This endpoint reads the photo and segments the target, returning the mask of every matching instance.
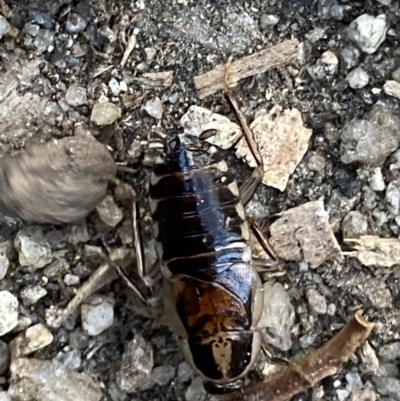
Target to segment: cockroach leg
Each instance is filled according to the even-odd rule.
[[[277,365],[286,366],[290,365],[290,361],[284,357],[278,356],[272,353],[266,346],[262,345],[261,349],[266,358],[272,363]]]
[[[278,258],[267,238],[265,236],[261,228],[255,221],[251,219],[250,224],[252,231],[255,236],[264,250],[270,257],[273,261],[277,261],[279,259]]]

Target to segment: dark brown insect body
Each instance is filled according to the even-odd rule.
[[[237,185],[226,164],[212,146],[208,149],[201,145],[199,139],[189,135],[181,134],[170,144],[171,150],[165,161],[155,167],[150,186],[151,208],[154,224],[154,234],[156,238],[166,285],[166,308],[171,317],[173,327],[182,338],[182,347],[184,355],[198,373],[217,387],[239,387],[242,378],[254,363],[260,349],[261,333],[256,329],[262,310],[262,288],[258,273],[251,267],[251,251],[249,245],[249,228],[246,220]]]

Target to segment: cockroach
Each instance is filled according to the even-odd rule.
[[[263,309],[263,294],[261,281],[251,254],[249,228],[253,229],[259,237],[260,231],[246,220],[244,207],[252,197],[263,177],[263,163],[251,131],[235,97],[230,91],[226,91],[226,96],[242,127],[245,137],[258,165],[249,178],[239,188],[232,173],[216,148],[201,140],[211,135],[208,131],[197,137],[183,133],[178,135],[169,144],[170,149],[165,159],[156,165],[150,179],[150,204],[156,248],[164,278],[164,302],[173,329],[179,335],[182,352],[195,371],[203,377],[207,390],[211,393],[221,393],[241,388],[244,377],[257,360],[263,342],[262,334],[258,325]],[[137,257],[140,275],[144,276],[143,257]],[[133,220],[137,230],[137,207],[134,207]],[[137,256],[141,254],[138,238],[140,234],[136,233]],[[272,254],[271,249],[267,248],[268,254]]]

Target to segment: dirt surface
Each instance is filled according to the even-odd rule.
[[[80,122],[101,142],[107,145],[119,167],[118,178],[128,183],[144,198],[147,176],[166,142],[181,131],[179,120],[191,105],[199,105],[235,119],[221,91],[203,100],[198,99],[193,78],[232,58],[236,59],[295,37],[301,44],[301,56],[297,64],[272,70],[241,81],[236,90],[249,120],[279,105],[284,109],[295,108],[301,112],[305,126],[313,130],[307,153],[291,177],[284,192],[262,185],[247,210],[262,223],[269,223],[273,215],[308,202],[323,199],[336,237],[344,250],[350,249],[342,239],[368,234],[397,239],[400,233],[400,177],[397,151],[400,141],[399,98],[386,95],[382,89],[386,81],[400,79],[400,8],[399,1],[338,1],[334,0],[264,1],[119,0],[95,1],[0,0],[0,12],[13,28],[0,41],[0,157],[7,157],[35,144],[74,135]],[[282,354],[289,358],[302,355],[319,347],[361,308],[377,325],[370,338],[365,357],[359,352],[335,374],[296,400],[400,400],[400,315],[399,264],[388,268],[363,267],[357,259],[348,257],[343,263],[329,261],[312,270],[308,264],[293,262],[283,263],[287,274],[273,280],[282,283],[294,307],[295,319],[291,332],[292,348]],[[83,329],[80,309],[58,329],[52,329],[53,339],[50,344],[28,356],[40,359],[64,361],[72,350],[79,363],[74,369],[88,374],[100,385],[104,400],[201,400],[206,396],[197,376],[183,361],[176,339],[169,329],[161,307],[148,308],[118,278],[97,292],[114,306],[113,324],[100,334],[88,336]],[[20,230],[33,224],[0,215],[0,243],[11,241],[5,252],[10,263],[5,277],[0,280],[0,291],[9,291],[21,301],[19,326],[0,338],[7,345],[29,326],[46,322],[46,311],[53,306],[65,306],[104,258],[103,235],[110,248],[133,244],[129,234],[129,209],[116,188],[110,188],[126,222],[111,229],[94,211],[80,227],[43,225],[40,229],[50,245],[55,260],[63,259],[67,265],[50,275],[49,270],[21,265],[12,243]],[[128,342],[141,335],[153,351],[153,364],[146,375],[127,391],[121,390],[121,361]],[[385,15],[388,29],[378,50],[370,54],[362,51],[348,37],[349,24],[362,14]],[[343,129],[353,119],[365,120],[391,133],[390,140],[382,133],[366,147],[382,151],[374,160],[357,156],[358,149],[348,149],[359,139],[342,137]],[[106,100],[116,105],[121,114],[111,124],[98,126],[90,119],[96,103]],[[149,266],[155,258],[150,232],[149,216],[143,201],[142,219],[146,252]],[[250,171],[247,165],[227,151],[227,159],[241,183]],[[348,74],[360,66],[368,76],[368,83],[362,87],[350,88]],[[46,295],[33,303],[22,301],[22,290],[34,286],[46,288]],[[144,74],[173,71],[172,84],[160,85],[148,80]],[[15,380],[7,366],[0,374],[0,401]],[[382,172],[383,189],[370,178],[377,168]],[[325,310],[314,307],[313,289],[326,305]],[[135,44],[123,67],[121,63],[128,44]],[[79,278],[77,283],[65,282],[66,273]],[[25,399],[15,391],[10,391],[15,400]],[[357,155],[350,160],[345,154],[351,151]],[[84,88],[84,92],[71,92],[77,87]]]

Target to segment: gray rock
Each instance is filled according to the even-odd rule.
[[[101,102],[95,104],[92,110],[91,117],[91,121],[95,123],[96,125],[101,126],[111,125],[121,117],[121,112],[119,108],[115,104],[108,102]]]
[[[17,326],[18,322],[18,299],[12,294],[8,291],[0,291],[0,336],[1,336],[9,332],[15,327]]]
[[[20,333],[16,338],[11,341],[10,346],[11,355],[13,360],[22,356],[26,356],[31,354],[45,347],[53,342],[53,336],[51,332],[47,327],[40,323],[35,325],[28,328],[24,333]]]
[[[10,32],[11,28],[11,27],[6,18],[1,15],[0,16],[0,39],[6,34]]]
[[[353,46],[348,46],[344,48],[343,48],[340,53],[344,66],[346,69],[350,69],[356,66],[358,63],[361,53],[359,49],[357,47]]]
[[[395,81],[396,81],[400,83],[400,67],[398,68],[394,71],[393,70],[392,77]]]
[[[386,187],[382,173],[381,167],[377,167],[372,170],[372,171],[371,175],[369,179],[369,185],[373,191],[383,191]]]
[[[188,401],[200,401],[204,400],[207,396],[207,394],[203,384],[203,381],[201,377],[196,377],[192,382],[186,391],[185,396],[185,400]]]
[[[112,298],[96,294],[94,294],[89,298],[85,300],[85,303],[81,307],[82,328],[90,335],[94,336],[98,335],[107,329],[113,324],[114,316],[114,301]]]
[[[46,29],[41,29],[36,36],[33,42],[34,45],[39,53],[43,53],[46,51],[52,52],[54,43],[55,37],[55,35],[53,31]]]
[[[120,368],[116,375],[116,379],[118,384],[121,389],[127,392],[135,392],[149,380],[153,365],[153,351],[151,346],[140,336],[136,334],[133,340],[126,344],[125,351],[122,357],[121,367]]]
[[[321,314],[325,314],[327,311],[327,304],[325,296],[317,291],[317,290],[313,288],[310,288],[306,290],[306,296],[312,313],[314,313],[318,315]]]
[[[343,401],[347,399],[349,395],[349,392],[345,389],[337,389],[336,392],[337,396],[339,401]]]
[[[377,390],[381,395],[386,396],[392,397],[395,401],[400,401],[400,379],[395,378],[391,377],[378,377],[374,376],[372,380],[376,386]]]
[[[86,89],[77,85],[73,84],[74,85],[70,85],[66,93],[66,101],[70,106],[75,107],[81,106],[87,104],[87,96]]]
[[[365,217],[358,211],[350,211],[344,218],[342,224],[343,238],[358,238],[362,235],[368,234],[368,223]]]
[[[82,362],[81,358],[80,353],[79,351],[74,349],[75,350],[68,351],[70,352],[61,353],[55,358],[69,369],[71,370],[75,370],[80,368]]]
[[[266,328],[266,337],[269,343],[278,348],[284,351],[286,351],[290,349],[292,345],[291,336],[291,329],[294,323],[295,316],[294,309],[290,301],[290,296],[280,283],[273,284],[267,281],[264,285],[264,307],[262,316],[259,323],[259,327]]]
[[[145,105],[144,104],[144,109],[150,116],[160,120],[162,118],[163,110],[162,102],[161,102],[160,98],[156,97],[152,100],[147,101]]]
[[[377,395],[374,390],[368,389],[362,389],[364,390],[359,390],[354,392],[351,396],[350,401],[374,401],[377,399]]]
[[[19,358],[12,361],[11,366],[11,384],[9,390],[9,394],[18,400],[41,401],[76,401],[80,400],[91,401],[99,401],[103,398],[100,384],[94,381],[90,376],[85,373],[78,373],[67,369],[64,365],[57,361],[40,360],[32,358]]]
[[[350,394],[362,389],[363,388],[363,384],[361,378],[359,374],[355,372],[356,373],[347,373],[345,376],[347,382],[346,389]]]
[[[10,263],[10,262],[6,254],[0,252],[0,280],[1,280],[6,276]]]
[[[375,372],[377,376],[384,377],[398,377],[400,372],[400,370],[398,366],[394,363],[386,363],[381,365],[380,365],[378,370]]]
[[[370,54],[374,53],[385,39],[388,28],[388,22],[385,14],[381,14],[376,17],[367,14],[363,14],[349,24],[348,37],[358,45],[363,52]]]
[[[394,360],[400,358],[400,341],[396,341],[396,342],[391,343],[380,347],[379,352],[379,356],[383,359],[387,361]]]
[[[381,166],[385,161],[388,155],[392,153],[398,146],[399,136],[398,132],[400,125],[400,119],[385,108],[380,106],[375,106],[369,114],[369,120],[363,120],[353,119],[344,126],[341,132],[342,143],[341,144],[341,161],[347,164],[352,163],[360,163],[374,167]]]
[[[42,227],[38,226],[30,226],[23,229],[18,232],[14,241],[15,248],[18,250],[19,258],[19,262],[21,266],[28,266],[34,269],[43,268],[51,262],[53,258],[51,246],[44,237]]]
[[[11,395],[4,391],[1,391],[0,389],[0,401],[13,401],[12,397],[11,396]]]
[[[155,368],[153,370],[151,374],[150,381],[157,384],[161,386],[163,386],[169,383],[174,379],[176,371],[176,367],[168,365],[163,365]]]
[[[394,217],[400,214],[400,187],[398,183],[396,182],[390,182],[386,190],[385,197],[386,204],[388,212]]]
[[[115,227],[123,218],[123,213],[116,204],[114,199],[111,195],[107,195],[98,205],[96,208],[100,218],[104,223],[111,227]]]
[[[65,285],[70,286],[79,285],[80,281],[80,277],[76,275],[70,274],[66,274],[63,279]]]
[[[38,35],[40,29],[39,25],[36,24],[31,22],[29,22],[24,25],[23,31],[33,37],[37,36],[37,33]]]
[[[42,298],[47,295],[47,292],[45,288],[39,285],[34,285],[36,286],[29,286],[25,288],[21,291],[21,298],[25,306],[29,306],[33,305],[39,301]]]
[[[16,157],[0,159],[0,187],[5,189],[0,192],[0,212],[6,215],[44,223],[58,224],[79,221],[92,211],[105,196],[109,181],[115,176],[116,168],[114,161],[106,147],[91,136],[82,135],[75,137],[70,137],[29,148],[23,154]]]
[[[112,77],[109,82],[108,85],[111,91],[111,92],[114,96],[118,96],[119,95],[121,90],[120,89],[120,85],[118,81],[113,77]]]
[[[316,154],[314,155],[312,155],[309,160],[307,165],[310,170],[318,172],[324,170],[326,164],[326,160],[325,159],[322,155]]]
[[[352,71],[347,75],[346,79],[349,83],[349,86],[354,89],[359,89],[363,88],[368,84],[369,80],[369,76],[360,66]]]
[[[177,376],[180,381],[184,383],[189,381],[193,376],[194,373],[193,370],[190,365],[186,362],[181,362],[178,367],[178,369]]]
[[[7,343],[3,342],[5,341],[0,340],[0,375],[4,374],[4,373],[8,367],[10,359],[9,356],[9,351]],[[0,399],[1,401],[1,397]]]
[[[76,13],[70,13],[67,21],[65,27],[67,31],[73,34],[80,33],[78,32],[84,31],[88,23],[87,20],[80,15]]]
[[[276,25],[279,21],[279,17],[275,15],[267,14],[262,14],[260,18],[260,26],[261,30],[265,30]]]

